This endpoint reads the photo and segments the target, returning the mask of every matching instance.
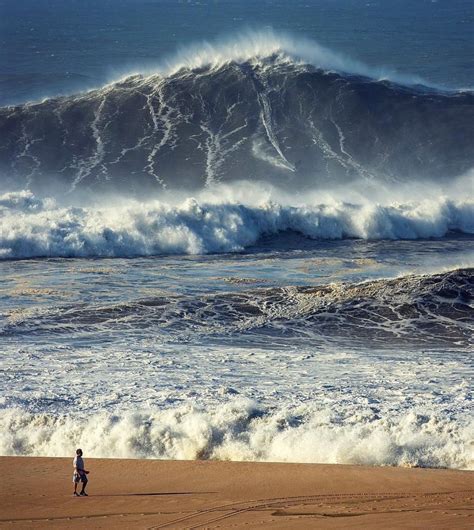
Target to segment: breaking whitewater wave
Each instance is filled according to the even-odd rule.
[[[120,191],[139,196],[165,189],[195,189],[244,178],[270,182],[290,189],[351,182],[358,179],[386,182],[426,179],[448,181],[474,167],[471,139],[474,135],[474,94],[470,92],[445,92],[426,87],[402,85],[373,78],[374,72],[313,44],[264,34],[248,39],[245,47],[237,40],[226,44],[202,46],[201,51],[180,54],[167,70],[147,75],[137,74],[99,89],[76,95],[0,109],[0,182],[3,189],[29,188],[37,192],[53,187],[57,193],[84,190]]]
[[[293,231],[314,239],[337,239],[352,238],[375,239],[412,239],[442,237],[452,230],[470,234],[474,233],[474,201],[440,199],[401,204],[380,204],[376,203],[356,204],[335,201],[331,203],[294,206],[270,202],[254,205],[226,202],[206,203],[191,198],[175,205],[159,201],[146,202],[120,201],[110,207],[59,207],[52,199],[40,200],[29,192],[14,192],[0,196],[0,214],[2,225],[0,236],[0,258],[61,257],[125,257],[167,254],[198,254],[240,251],[255,244],[262,236],[275,235],[284,231]]]
[[[30,413],[17,409],[0,410],[2,429],[0,441],[0,455],[67,456],[76,445],[87,446],[90,457],[184,459],[256,460],[261,461],[336,463],[375,465],[439,467],[473,469],[470,447],[474,426],[468,421],[453,422],[444,415],[420,410],[398,415],[380,415],[376,407],[368,405],[356,412],[304,405],[277,410],[261,408],[250,400],[237,399],[208,410],[192,405],[172,409],[122,413],[98,412],[78,421],[78,416],[55,415],[46,413]]]

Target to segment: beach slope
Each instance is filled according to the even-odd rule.
[[[474,528],[474,473],[467,471],[395,468],[376,468],[342,465],[293,464],[234,462],[96,459],[86,458],[86,464],[90,471],[89,498],[72,497],[72,458],[0,457],[1,483],[0,528],[224,528],[273,528]]]

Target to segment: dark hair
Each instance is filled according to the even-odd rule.
[[[82,448],[81,450],[80,448],[76,450],[76,454],[79,455],[83,453]]]

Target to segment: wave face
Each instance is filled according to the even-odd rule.
[[[386,204],[373,203],[355,204],[333,200],[327,204],[305,204],[294,206],[267,201],[245,204],[226,201],[224,197],[213,203],[189,198],[177,204],[159,201],[140,202],[123,200],[107,207],[61,207],[52,199],[40,199],[28,191],[0,194],[0,217],[2,224],[0,235],[0,259],[43,257],[127,257],[172,254],[202,254],[240,251],[255,244],[262,236],[273,236],[285,231],[293,231],[313,239],[338,239],[351,238],[374,239],[415,239],[445,236],[450,230],[470,234],[474,233],[474,201],[465,200],[429,199],[403,204],[397,202]]]
[[[405,86],[356,74],[337,73],[296,60],[280,50],[268,56],[234,57],[231,61],[217,54],[219,60],[211,64],[203,58],[199,67],[191,64],[165,74],[137,75],[86,93],[0,109],[0,168],[3,189],[29,188],[38,191],[52,185],[57,193],[76,189],[125,191],[140,196],[154,190],[187,188],[193,189],[243,178],[268,180],[277,185],[290,188],[351,182],[355,179],[401,181],[427,178],[445,181],[470,169],[474,164],[472,141],[474,134],[474,96],[471,92],[445,93],[419,86]]]

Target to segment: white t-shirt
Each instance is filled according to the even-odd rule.
[[[85,466],[84,465],[84,461],[82,457],[80,456],[76,456],[73,461],[73,466],[79,470],[84,470]]]

